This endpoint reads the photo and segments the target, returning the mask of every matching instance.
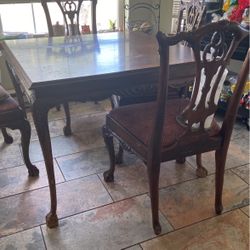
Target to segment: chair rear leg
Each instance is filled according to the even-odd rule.
[[[161,226],[159,220],[159,181],[160,167],[160,163],[155,164],[151,163],[148,163],[147,168],[148,168],[148,172],[149,186],[151,203],[152,215],[152,222],[155,234],[157,235],[161,233]]]
[[[71,126],[71,120],[69,106],[68,102],[64,102],[66,103],[63,103],[64,110],[65,112],[66,120],[66,124],[64,128],[63,129],[64,134],[65,136],[69,136],[72,135]]]
[[[9,144],[13,143],[13,138],[7,133],[6,128],[2,128],[1,130],[4,138],[4,142],[7,144]]]
[[[208,174],[208,172],[206,168],[202,165],[202,161],[201,154],[197,154],[196,157],[196,161],[197,167],[196,172],[196,176],[200,178],[206,177]]]
[[[103,175],[106,182],[113,182],[114,180],[115,162],[115,153],[114,149],[113,136],[108,129],[104,126],[103,127],[103,135],[104,141],[108,150],[110,161],[110,166],[109,170],[105,171]]]
[[[25,119],[19,128],[21,133],[21,143],[23,154],[24,161],[28,169],[29,176],[37,176],[39,175],[39,171],[36,166],[33,165],[30,160],[29,155],[29,149],[31,133],[31,130],[29,122]]]
[[[223,209],[222,200],[223,185],[224,181],[224,175],[226,159],[227,151],[222,149],[221,150],[217,150],[215,153],[216,168],[215,185],[215,210],[217,214],[221,214]]]
[[[185,157],[181,157],[176,159],[176,163],[180,164],[184,164],[186,162],[186,158]]]

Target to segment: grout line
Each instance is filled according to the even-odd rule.
[[[112,196],[108,189],[105,185],[102,180],[99,176],[100,175],[96,174],[104,188],[106,190],[110,197],[114,204],[115,202],[115,201]]]
[[[234,169],[241,167],[243,167],[249,165],[249,163],[245,164],[244,164],[240,166],[234,167],[229,169],[231,172],[232,173],[237,176],[247,184],[249,185],[249,183],[242,178],[238,173],[234,172]]]
[[[63,184],[65,182],[67,182],[66,178],[60,166],[59,161],[58,163],[56,156],[54,159],[56,163],[60,173],[62,174],[64,180]],[[56,175],[55,178],[56,180]]]
[[[45,249],[47,250],[47,247],[44,235],[40,224],[39,226],[42,238],[44,245]]]
[[[250,206],[249,205],[242,207],[238,208],[241,212],[242,213],[246,216],[247,216],[248,220],[249,219],[249,215],[245,213],[242,209],[243,208],[249,206],[249,210],[250,210]]]

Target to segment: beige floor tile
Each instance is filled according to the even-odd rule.
[[[105,123],[106,112],[102,112],[102,113],[93,114],[85,116],[78,116],[72,117],[71,128],[72,128],[72,132],[88,131],[98,129],[96,128],[101,129],[102,127]]]
[[[49,129],[51,138],[58,136],[63,136],[63,128],[65,125],[65,121],[61,119],[60,120],[56,120],[52,121],[49,122]],[[36,130],[34,123],[31,123],[31,141],[38,140],[38,138]]]
[[[108,190],[110,194],[115,201],[120,200],[148,192],[148,183],[147,170],[145,165],[138,159],[134,164],[126,166],[117,166],[114,176],[115,180],[114,183],[106,183],[103,179],[103,175],[99,173],[99,176]],[[189,164],[176,164],[174,160],[170,162],[162,163],[161,168],[160,178],[160,182],[159,186],[164,187],[168,186],[188,180],[196,178],[194,169],[189,166]]]
[[[71,180],[76,178],[83,177],[88,175],[102,172],[109,168],[109,157],[107,151],[105,147],[101,147],[103,148],[97,148],[74,154],[57,158],[57,161],[59,165],[61,170],[63,173],[66,180]]]
[[[143,249],[139,246],[141,245],[137,245],[133,246],[125,249],[128,250],[141,250]]]
[[[237,119],[234,125],[232,136],[232,140],[235,140],[240,139],[238,140],[245,139],[249,139],[249,131],[247,130],[245,125],[240,121],[237,121]],[[249,142],[248,143],[249,145]]]
[[[249,154],[248,150],[244,149],[242,149],[239,145],[232,141],[231,141],[228,152],[227,157],[226,165],[226,169],[229,169],[235,167],[241,166],[249,163]],[[214,173],[215,173],[215,159],[214,155],[215,155],[214,151],[202,154],[202,160],[203,166],[207,169],[209,174]],[[190,156],[192,157],[187,157],[187,161],[193,166],[196,168],[196,157],[194,156]]]
[[[24,164],[19,145],[15,144],[12,144],[8,145],[4,143],[0,144],[0,169],[3,169],[11,167],[19,166]]]
[[[240,208],[242,212],[243,211],[249,218],[250,216],[250,205]]]
[[[2,238],[0,238],[0,249],[3,250],[25,250],[23,249],[32,250],[44,250],[46,249],[44,244],[40,227],[38,227],[18,233]]]
[[[201,178],[172,186],[160,191],[160,209],[172,224],[176,228],[180,228],[202,220],[210,217],[215,216],[214,205],[214,175],[211,175],[205,178]],[[247,205],[249,201],[248,185],[236,175],[228,171],[225,176],[223,196],[224,212],[230,210]]]
[[[179,164],[174,161],[169,161],[171,162],[166,162],[161,164],[160,177],[160,185],[159,183],[160,188],[166,187],[172,185],[183,182],[188,180],[195,179],[197,178],[196,174],[194,170],[190,165],[188,162],[187,162],[183,164]]]
[[[0,237],[45,223],[45,215],[49,212],[50,204],[48,187],[36,190],[1,199],[0,206]],[[59,218],[68,216],[85,211],[90,209],[108,204],[112,201],[110,197],[97,176],[91,176],[57,185],[58,207],[58,214]]]
[[[39,177],[30,177],[28,176],[28,172],[26,166],[24,165],[17,167],[4,169],[0,170],[0,198],[24,192],[30,190],[32,190],[47,186],[48,186],[47,174],[44,162],[38,162],[40,163],[35,163],[35,164],[39,170]],[[55,175],[56,179],[56,183],[64,182],[64,179],[55,161],[54,163]]]
[[[102,112],[102,113],[93,114],[78,116],[73,116],[71,119],[71,125],[72,133],[78,133],[84,131],[96,130],[98,128],[102,129],[100,128],[104,125],[106,112]],[[60,136],[64,136],[63,129],[65,125],[65,120],[63,119],[58,119],[60,120],[55,120],[49,121],[49,129],[51,138],[53,137]],[[32,133],[31,140],[38,140],[38,138],[35,127],[34,123],[31,123]]]
[[[69,137],[63,136],[63,128],[65,124],[65,116],[63,108],[59,111],[54,108],[49,111],[49,124],[53,147],[53,155],[56,159],[55,166],[57,183],[64,181],[56,162],[59,163],[67,182],[57,184],[58,204],[58,215],[60,219],[60,227],[52,230],[43,225],[43,231],[47,245],[46,249],[86,249],[120,249],[139,250],[143,248],[152,250],[165,249],[169,250],[190,249],[194,250],[207,249],[219,250],[223,249],[245,249],[248,230],[249,204],[248,178],[249,164],[249,133],[241,123],[235,123],[230,146],[226,168],[230,169],[226,174],[223,199],[225,211],[234,210],[225,213],[221,216],[215,216],[214,209],[214,169],[213,153],[203,154],[203,161],[211,175],[204,179],[197,179],[195,175],[195,158],[189,157],[186,164],[180,165],[170,162],[162,164],[160,180],[160,208],[165,216],[160,215],[164,235],[156,238],[152,230],[150,202],[148,195],[148,185],[146,168],[137,157],[126,152],[124,156],[124,163],[116,168],[114,185],[104,183],[102,174],[109,166],[108,154],[104,146],[101,129],[105,121],[106,114],[111,108],[109,99],[96,103],[92,102],[81,103],[71,102],[70,107],[73,135]],[[45,215],[49,212],[50,204],[45,167],[42,162],[36,163],[40,170],[40,177],[35,179],[28,178],[27,171],[23,163],[20,144],[20,131],[10,131],[14,139],[13,145],[5,145],[0,132],[0,249],[45,249],[41,232],[38,226],[45,223]],[[32,128],[31,161],[43,161],[43,159],[30,111],[28,115]],[[177,228],[186,227],[171,233],[167,233],[173,230],[166,218]],[[110,195],[118,202],[113,203]]]
[[[249,226],[248,218],[242,214],[239,210],[235,210],[235,211],[213,218],[171,233],[144,243],[142,245],[143,250],[182,250],[186,249],[191,250],[203,250],[207,249],[216,250],[234,250],[238,249],[243,250],[249,250],[249,245],[248,224]]]
[[[102,112],[106,111],[105,110],[103,105],[102,102],[98,102],[96,105],[94,102],[87,102],[83,103],[79,102],[71,102],[69,103],[70,107],[70,113],[72,118],[75,116],[92,114]],[[54,120],[63,118],[64,120],[65,116],[63,106],[61,105],[60,111],[57,111],[56,108],[52,108],[49,112],[49,120]]]
[[[52,147],[53,155],[55,157],[72,154],[75,153],[94,148],[104,146],[104,143],[101,130],[100,128],[94,130],[79,133],[75,133],[75,134],[69,137],[62,136],[51,138],[52,143]],[[41,161],[44,159],[43,158],[40,146],[39,141],[33,141],[31,142],[30,151],[30,157],[32,161]]]
[[[249,184],[249,177],[250,179],[249,172],[250,164],[249,164],[239,167],[231,169],[231,171],[232,171],[245,181],[245,182]]]
[[[146,195],[126,200],[100,208],[83,213],[60,221],[60,226],[56,229],[49,229],[45,226],[42,226],[45,241],[48,249],[65,249],[69,250],[86,249],[100,249],[104,250],[121,249],[138,243],[144,240],[149,239],[155,236],[152,229],[151,220],[151,215],[149,199]],[[162,216],[161,219],[163,232],[169,232],[172,228]]]
[[[13,140],[13,144],[19,144],[21,141],[21,135],[19,130],[12,130],[7,128],[7,132],[11,137],[12,135]],[[1,132],[0,133],[0,145],[4,144],[4,139]]]

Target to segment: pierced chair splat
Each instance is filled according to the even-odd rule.
[[[242,38],[248,34],[236,24],[225,21],[206,25],[196,31],[184,32],[168,37],[159,31],[157,35],[160,57],[160,73],[156,101],[152,102],[129,105],[114,109],[106,116],[106,124],[103,128],[103,134],[110,158],[110,169],[104,173],[104,181],[109,182],[114,181],[115,159],[115,154],[113,142],[113,137],[124,143],[144,161],[147,168],[151,201],[153,227],[156,235],[161,232],[158,210],[159,206],[159,186],[160,164],[163,162],[211,151],[215,151],[216,170],[215,197],[215,210],[218,215],[222,212],[222,194],[225,164],[232,130],[241,94],[248,74],[249,54],[244,64],[234,93],[232,97],[221,128],[214,118],[218,100],[218,90],[226,71],[226,67],[232,55]],[[192,47],[196,64],[196,73],[192,95],[190,99],[168,99],[169,67],[169,47],[170,47],[184,40]],[[203,38],[210,36],[210,43],[202,50],[201,45]],[[225,40],[226,34],[232,40]]]

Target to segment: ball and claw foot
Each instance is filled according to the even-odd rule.
[[[158,235],[161,233],[161,227],[160,223],[155,223],[153,226],[155,234]]]
[[[46,225],[50,228],[54,228],[58,226],[58,218],[56,214],[52,214],[51,212],[47,214],[46,217]]]
[[[185,157],[181,157],[176,159],[176,163],[180,164],[184,164],[186,162],[186,158]]]
[[[202,167],[198,167],[196,170],[196,176],[200,178],[203,178],[207,176],[208,174],[208,172],[206,168]]]
[[[7,144],[12,144],[13,143],[13,139],[10,135],[6,135],[4,138],[4,142]]]
[[[67,136],[71,136],[72,134],[71,128],[66,126],[63,128],[64,135]]]
[[[30,169],[28,171],[30,177],[34,177],[39,176],[39,170],[36,166],[32,165],[31,165]]]
[[[114,182],[114,177],[113,173],[110,173],[110,171],[105,171],[103,174],[103,175],[105,182]]]

